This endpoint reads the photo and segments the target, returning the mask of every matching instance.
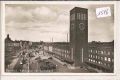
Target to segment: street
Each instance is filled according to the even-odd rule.
[[[67,62],[62,62],[62,61],[58,59],[53,56],[46,54],[48,53],[42,50],[42,49],[38,51],[39,50],[30,49],[32,50],[26,50],[28,51],[24,54],[20,54],[17,58],[18,59],[16,63],[16,65],[14,60],[12,64],[14,63],[15,64],[13,70],[12,72],[20,72],[29,73],[27,72],[32,73],[86,73],[90,72],[88,70],[84,68],[76,69],[72,69],[70,64],[66,63]]]

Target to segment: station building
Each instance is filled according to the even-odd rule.
[[[88,9],[76,7],[70,11],[70,42],[43,42],[41,48],[47,53],[52,56],[53,56],[58,59],[62,61],[66,62],[75,68],[80,68],[82,66],[87,66],[85,65],[92,67],[92,68],[100,70],[104,72],[113,72],[114,70],[114,41],[108,42],[94,42],[96,41],[90,42],[88,44]],[[5,49],[6,53],[10,53],[6,51],[12,50],[11,51],[15,49],[16,48],[26,48],[24,47],[29,46],[29,41],[12,41],[8,35],[6,39],[5,40]],[[34,46],[38,45],[38,43],[37,43],[33,44],[30,44]],[[12,48],[14,49],[11,49]]]
[[[100,70],[104,72],[113,72],[114,70],[114,41],[108,42],[94,42],[96,41],[90,42],[88,44],[88,9],[76,7],[70,11],[70,42],[57,42],[45,43],[44,46],[45,51],[46,51],[53,56],[61,60],[61,61],[65,61],[70,64],[75,68],[80,68],[82,66],[87,66],[85,65],[92,67],[94,69]]]

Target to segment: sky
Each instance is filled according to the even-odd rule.
[[[70,13],[70,10],[74,8],[74,7],[78,7],[87,8],[88,10],[88,40],[89,42],[94,41],[108,42],[114,40],[114,6],[111,4],[101,4],[96,5],[80,4],[6,4],[5,9],[5,33],[6,35],[9,34],[12,40],[20,40],[39,41],[48,41],[46,42],[52,41],[52,37],[54,42],[62,42],[67,41],[67,34],[69,34],[70,21],[69,17]],[[111,16],[102,18],[97,18],[96,15],[96,8],[100,8],[103,7],[110,7],[111,11]]]

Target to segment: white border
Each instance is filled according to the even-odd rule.
[[[116,57],[117,53],[119,49],[116,48],[117,45],[116,44],[117,35],[116,37],[117,34],[116,31],[117,30],[116,25],[116,15],[115,17],[116,13],[116,1],[104,1],[106,2],[102,1],[81,1],[83,2],[79,1],[28,1],[30,2],[26,1],[2,1],[1,7],[2,11],[1,9],[2,15],[1,14],[2,19],[1,17],[2,26],[1,28],[2,32],[1,30],[2,34],[1,32],[2,36],[2,40],[1,45],[2,43],[1,56],[1,60],[3,65],[1,67],[1,72],[2,70],[1,74],[4,75],[39,75],[44,76],[42,75],[46,76],[48,75],[55,76],[59,76],[57,75],[62,76],[76,76],[85,75],[83,76],[87,75],[94,76],[94,75],[103,76],[115,76],[116,74],[117,69],[116,68],[116,64],[117,66],[116,61],[117,60]],[[5,33],[5,4],[94,4],[92,5],[96,4],[94,5],[99,4],[114,4],[114,17],[115,15],[114,20],[114,44],[115,42],[114,47],[114,73],[5,73],[4,70],[4,43],[5,35],[4,37]]]

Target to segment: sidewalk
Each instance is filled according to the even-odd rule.
[[[87,66],[88,71],[89,70],[93,70],[97,72],[98,73],[103,73],[103,71],[101,70],[96,69],[98,68],[94,68],[90,66]]]
[[[15,66],[19,59],[20,58],[17,58],[13,60],[11,64],[10,64],[8,69],[11,70],[13,70],[14,66]]]
[[[54,57],[51,57],[58,62],[63,65],[67,63],[61,61],[58,59]]]

